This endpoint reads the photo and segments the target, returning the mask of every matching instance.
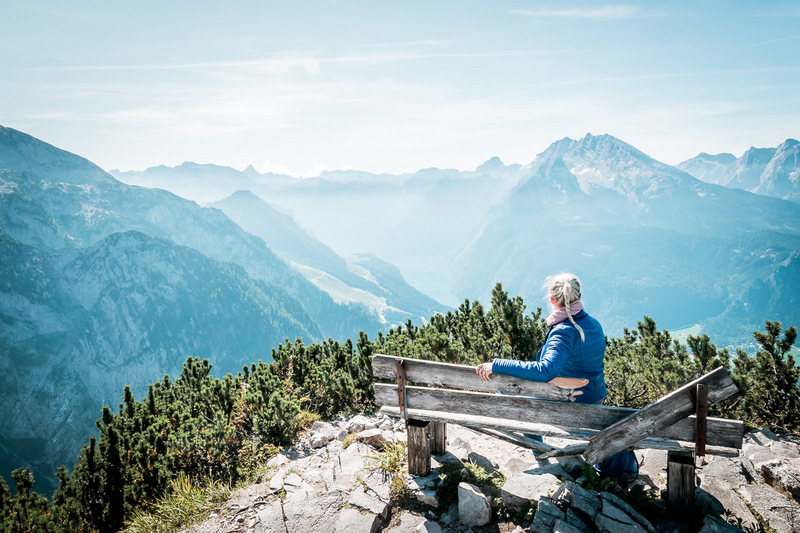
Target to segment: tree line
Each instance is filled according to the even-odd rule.
[[[478,302],[465,301],[454,311],[433,316],[422,326],[408,322],[371,338],[361,331],[355,341],[328,341],[306,345],[299,339],[272,348],[270,364],[260,361],[243,367],[235,376],[213,377],[209,361],[189,356],[176,379],[167,376],[148,387],[147,396],[137,400],[127,385],[116,410],[104,405],[97,423],[98,435],[88,437],[71,472],[62,466],[56,472],[59,485],[50,500],[32,490],[33,475],[23,467],[11,473],[15,494],[0,476],[0,531],[107,532],[120,531],[135,510],[147,509],[164,493],[179,473],[199,481],[220,481],[233,485],[242,482],[282,446],[292,443],[314,417],[327,417],[375,409],[371,357],[376,353],[472,365],[499,357],[531,360],[548,333],[540,307],[528,314],[521,297],[510,297],[499,283],[493,290],[489,310]],[[741,390],[740,394],[712,408],[712,415],[742,419],[750,427],[768,426],[779,433],[800,431],[800,373],[791,353],[797,334],[795,326],[784,330],[779,322],[767,322],[764,331],[753,332],[760,349],[752,355],[740,350],[718,349],[707,335],[689,336],[683,345],[667,331],[658,329],[654,320],[648,316],[618,338],[607,338],[605,369],[608,392],[605,404],[640,408],[716,367],[725,366]]]

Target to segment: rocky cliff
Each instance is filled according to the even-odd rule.
[[[434,457],[432,474],[424,478],[400,474],[399,480],[379,468],[380,452],[387,443],[404,440],[403,424],[383,416],[358,416],[317,424],[305,438],[270,461],[269,470],[258,484],[241,489],[205,522],[190,527],[181,533],[242,532],[248,533],[325,531],[340,532],[469,532],[560,533],[591,532],[706,533],[757,530],[761,523],[780,533],[795,532],[800,526],[800,438],[790,435],[778,436],[765,429],[747,434],[739,458],[710,457],[698,471],[694,513],[680,515],[670,512],[661,496],[666,484],[666,451],[637,450],[641,475],[632,483],[641,485],[656,498],[633,506],[610,489],[597,491],[582,475],[582,461],[571,457],[538,462],[529,451],[455,425],[448,425],[447,453]],[[466,468],[478,469],[504,481],[496,491],[463,481],[448,488],[447,476]],[[514,512],[529,507],[533,501],[536,513],[522,516]]]

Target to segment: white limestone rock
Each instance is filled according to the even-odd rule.
[[[362,431],[367,428],[367,425],[371,423],[370,419],[363,415],[360,414],[355,416],[346,423],[345,428],[349,433],[356,433]]]
[[[281,453],[270,459],[267,463],[267,468],[277,468],[284,465],[289,463],[290,459],[284,454]]]
[[[383,437],[381,430],[375,428],[371,429],[366,429],[357,433],[358,440],[376,450],[382,450],[385,448],[386,442]]]
[[[514,508],[521,508],[527,506],[533,501],[537,501],[541,496],[545,496],[553,492],[558,488],[559,480],[555,475],[548,473],[538,475],[534,475],[527,473],[521,473],[507,481],[501,488],[501,497],[504,504],[509,507]]]
[[[765,482],[780,491],[791,495],[796,501],[800,502],[800,460],[794,459],[774,459],[757,466]]]
[[[740,488],[740,494],[752,505],[753,509],[767,521],[771,527],[779,533],[795,533],[800,526],[800,509],[795,502],[778,492],[768,485],[761,485],[751,484]]]
[[[461,482],[458,487],[458,504],[459,520],[462,525],[468,527],[477,527],[482,526],[490,522],[491,518],[491,506],[487,497],[481,491],[478,487],[465,482]]]
[[[333,533],[353,533],[357,532],[372,533],[376,533],[380,527],[380,519],[374,514],[367,512],[363,513],[356,509],[352,508],[343,508],[341,511],[337,520],[333,526]]]
[[[390,509],[388,502],[381,500],[378,496],[373,493],[369,493],[360,485],[356,485],[350,495],[348,502],[350,506],[370,512],[380,517],[385,520],[388,516]]]

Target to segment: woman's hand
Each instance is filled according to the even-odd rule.
[[[483,380],[488,381],[492,378],[488,377],[492,374],[492,363],[491,362],[487,363],[482,363],[476,367],[476,372]]]

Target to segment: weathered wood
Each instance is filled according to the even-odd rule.
[[[444,454],[446,451],[446,423],[431,421],[429,427],[431,438],[431,453],[437,455]]]
[[[431,468],[431,451],[428,427],[430,422],[410,418],[407,422],[407,437],[408,467],[409,475],[426,476],[430,474]]]
[[[559,449],[549,444],[530,439],[519,433],[498,429],[467,426],[469,428],[482,433],[516,445],[534,450],[538,452],[543,452],[558,451]]]
[[[707,439],[707,424],[708,390],[706,385],[702,384],[698,384],[696,389],[695,400],[695,406],[696,410],[695,415],[695,457],[700,457],[705,456],[706,443]]]
[[[476,430],[480,428],[505,430],[575,440],[587,440],[600,432],[597,430],[576,430],[568,431],[554,426],[516,421],[498,418],[477,416],[455,413],[409,409],[409,416],[415,419],[433,421],[438,421],[456,424]],[[639,449],[678,450],[693,450],[694,443],[690,442],[685,446],[673,439],[667,439],[654,436],[643,440],[632,447]],[[708,454],[724,456],[737,457],[739,453],[735,447],[710,446],[706,448]],[[400,417],[399,407],[393,406],[384,406],[379,411],[395,418]],[[552,456],[575,455],[580,454],[586,448],[586,443],[582,443],[583,449],[577,453],[562,453]],[[709,419],[719,421],[723,423],[736,422],[723,419]],[[739,436],[739,447],[741,447],[741,430]]]
[[[403,361],[397,359],[396,364],[396,374],[398,394],[398,403],[403,419],[407,422],[408,418],[406,414],[406,401],[405,397],[406,379]]]
[[[402,360],[407,382],[481,391],[486,392],[526,396],[565,401],[574,401],[573,391],[569,388],[565,388],[547,383],[534,382],[500,374],[492,374],[491,380],[485,381],[476,374],[475,367],[414,359],[387,356],[378,354],[372,357],[373,373],[375,377],[393,380],[397,378],[396,369],[396,360]],[[566,378],[556,378],[561,383],[568,383],[580,387],[584,386],[589,380],[573,380]]]
[[[588,463],[595,464],[627,448],[642,439],[652,435],[694,413],[694,404],[688,391],[695,391],[698,384],[702,383],[708,387],[708,402],[712,403],[726,398],[738,392],[738,389],[724,368],[720,367],[654,402],[641,410],[612,425],[591,439],[584,455]]]
[[[688,522],[694,507],[695,472],[693,454],[689,452],[683,452],[669,451],[667,466],[667,497],[668,517],[678,522]]]
[[[539,455],[538,458],[543,459],[582,455],[585,451],[588,443],[579,443],[570,445],[563,448],[550,451]]]
[[[568,403],[525,397],[407,386],[406,398],[409,411],[418,410],[443,413],[442,421],[470,425],[453,419],[453,415],[464,415],[494,419],[500,417],[505,420],[533,424],[529,427],[544,426],[550,427],[542,431],[526,429],[520,430],[529,433],[567,438],[589,439],[597,436],[600,432],[639,411],[631,409],[590,404]],[[707,445],[740,448],[745,426],[739,421],[710,418],[707,427]],[[693,442],[695,435],[695,424],[693,418],[686,418],[653,434],[656,438]],[[393,385],[375,383],[376,404],[383,406],[393,406],[397,403]],[[503,427],[495,423],[494,427]]]

